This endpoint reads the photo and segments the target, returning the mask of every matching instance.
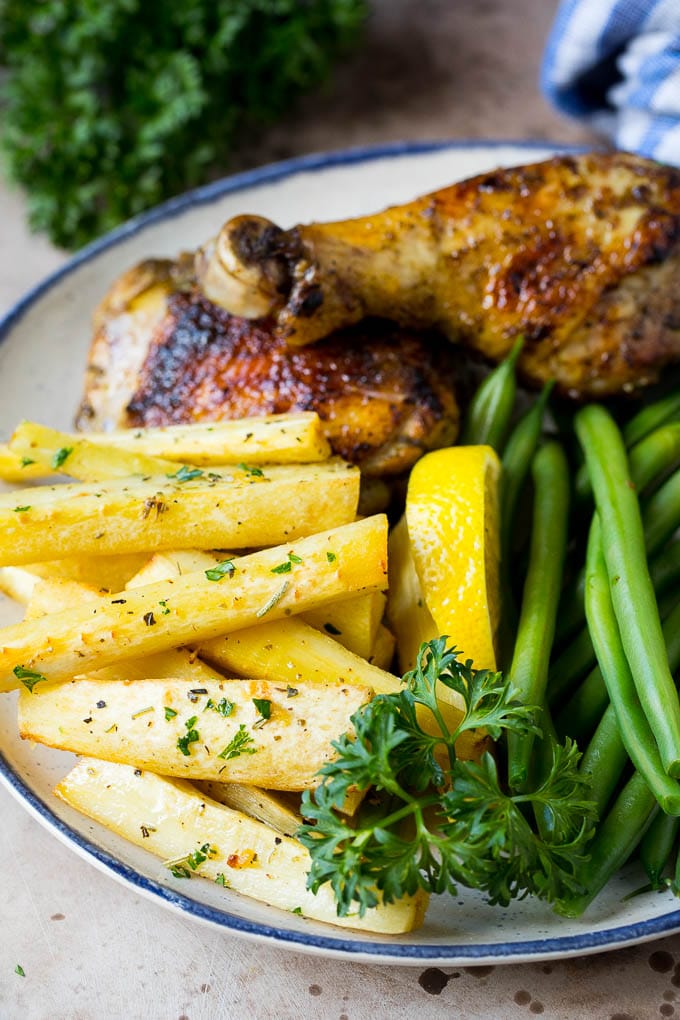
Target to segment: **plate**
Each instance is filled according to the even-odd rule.
[[[311,219],[330,219],[365,214],[488,169],[544,159],[562,147],[533,143],[433,143],[364,149],[297,159],[234,176],[181,196],[128,223],[88,247],[32,291],[0,322],[0,376],[3,386],[0,435],[7,435],[18,420],[31,417],[58,428],[69,428],[80,396],[92,311],[113,280],[128,266],[149,255],[170,256],[204,242],[231,216],[241,212],[259,213],[285,226]],[[89,821],[51,796],[52,787],[69,769],[73,756],[23,742],[17,736],[15,695],[0,698],[0,779],[34,817],[82,857],[134,890],[184,915],[226,931],[284,947],[365,962],[445,965],[514,962],[585,954],[628,945],[680,930],[680,914],[672,894],[645,894],[623,899],[643,883],[641,872],[632,866],[611,883],[581,921],[564,920],[539,901],[525,900],[505,909],[487,906],[480,895],[462,889],[460,897],[434,897],[422,930],[392,939],[339,929],[297,917],[200,880],[185,883],[172,878],[156,858]],[[0,625],[19,619],[17,609],[6,600],[0,602]]]

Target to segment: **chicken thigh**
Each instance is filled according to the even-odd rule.
[[[217,307],[195,288],[191,257],[177,260],[149,260],[129,270],[113,286],[95,314],[95,331],[87,368],[85,394],[77,420],[80,429],[151,426],[225,419],[298,410],[316,410],[335,453],[360,466],[365,476],[380,477],[406,472],[424,451],[454,442],[458,431],[458,408],[454,391],[456,368],[454,352],[442,337],[423,337],[383,321],[369,320],[311,347],[294,350],[275,334],[271,320],[238,318]]]

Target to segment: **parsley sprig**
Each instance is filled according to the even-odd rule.
[[[493,756],[486,752],[479,763],[456,759],[455,742],[462,732],[483,727],[496,741],[504,732],[541,732],[535,724],[536,709],[518,703],[502,674],[476,669],[441,637],[421,646],[417,667],[404,677],[404,689],[398,693],[378,696],[352,716],[354,735],[345,735],[333,744],[338,756],[320,770],[321,784],[303,797],[303,814],[307,820],[297,834],[312,856],[307,886],[315,893],[326,882],[333,888],[340,917],[358,911],[361,916],[380,901],[390,902],[419,890],[456,893],[458,884],[484,891],[490,903],[507,905],[513,897],[532,893],[553,903],[579,887],[575,872],[585,854],[594,818],[594,805],[588,799],[587,784],[578,771],[579,752],[573,742],[552,745],[552,767],[532,791],[510,796],[503,788]],[[437,702],[438,685],[459,693],[465,710],[455,730],[449,730]],[[352,787],[374,789],[355,819],[349,821],[337,810]],[[433,734],[422,729],[424,709],[434,718]],[[532,824],[533,816],[540,817],[540,826]]]

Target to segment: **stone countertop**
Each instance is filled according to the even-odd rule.
[[[636,1020],[680,1014],[680,935],[599,956],[536,964],[435,969],[360,965],[328,960],[272,948],[216,932],[145,901],[90,866],[51,836],[1,788],[0,871],[3,875],[0,920],[0,1020],[90,1020],[128,1018],[196,1020],[238,1017],[355,1020],[419,1015],[428,1020],[453,1016],[514,1020],[536,1015],[560,1019]],[[538,94],[536,83],[540,54],[556,4],[555,0],[418,0],[375,0],[364,49],[339,72],[332,87],[319,97],[304,102],[287,121],[258,139],[245,139],[234,165],[239,168],[307,152],[400,139],[429,138],[529,138],[582,143],[592,141],[586,130],[555,115]],[[7,310],[22,292],[63,261],[64,255],[26,231],[22,196],[0,184],[0,314]]]

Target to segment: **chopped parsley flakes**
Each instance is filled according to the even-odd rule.
[[[260,477],[265,478],[264,473],[261,469],[257,467],[249,466],[244,463],[238,463],[238,468],[242,470],[248,475],[252,477]]]
[[[177,740],[177,747],[184,756],[191,756],[190,744],[200,741],[200,737],[198,732],[194,727],[197,720],[197,716],[193,716],[185,722],[186,734]]]
[[[235,705],[224,696],[220,701],[216,703],[210,697],[207,701],[203,711],[211,709],[224,717],[227,717],[231,715],[234,709]]]
[[[279,574],[290,573],[292,569],[293,564],[297,565],[303,562],[301,557],[289,551],[287,560],[271,569],[271,573]]]
[[[175,473],[167,474],[166,477],[181,483],[187,482],[203,476],[204,473],[202,469],[198,468],[192,468],[186,465],[182,465]]]
[[[210,857],[215,857],[218,851],[207,842],[198,849],[190,853],[183,857],[170,860],[164,862],[164,867],[168,868],[173,876],[177,878],[191,878],[194,871]]]
[[[268,699],[253,698],[252,700],[255,707],[259,714],[259,718],[255,722],[254,727],[258,728],[264,725],[271,717],[271,701]]]
[[[15,677],[22,682],[27,689],[32,693],[34,687],[38,682],[45,681],[47,678],[41,673],[24,668],[22,665],[16,665],[13,670]]]
[[[240,724],[239,729],[232,739],[218,756],[220,758],[226,760],[234,759],[244,754],[255,754],[258,748],[249,746],[254,743],[253,737],[248,732],[244,724]]]
[[[236,570],[233,560],[227,559],[218,563],[213,567],[205,571],[206,578],[211,581],[220,581],[227,575],[230,579],[235,574]]]
[[[51,461],[51,465],[54,470],[61,468],[73,451],[73,447],[63,447],[56,451]]]

